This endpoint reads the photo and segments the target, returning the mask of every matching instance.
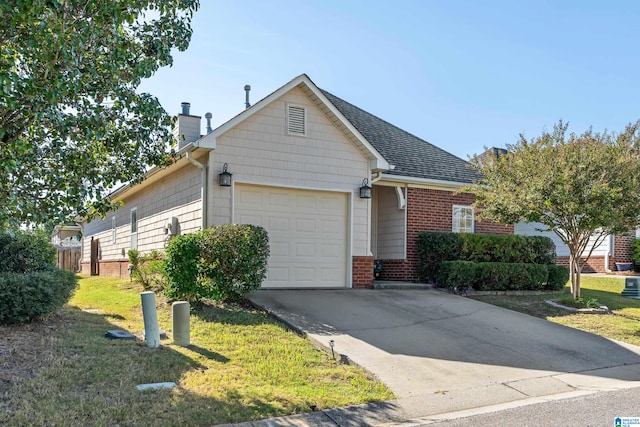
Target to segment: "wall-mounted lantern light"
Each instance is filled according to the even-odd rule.
[[[227,163],[224,163],[223,168],[223,172],[219,174],[219,185],[223,187],[230,187],[231,185],[232,178],[232,174],[227,171],[228,165]]]
[[[371,188],[368,184],[368,178],[364,178],[362,182],[362,186],[360,188],[360,198],[366,199],[370,199],[372,194],[371,192]]]

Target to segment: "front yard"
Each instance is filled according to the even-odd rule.
[[[139,336],[143,328],[139,288],[126,280],[102,277],[83,277],[75,296],[61,313],[42,323],[0,327],[0,425],[20,426],[35,425],[59,426],[116,425],[193,426],[252,420],[311,411],[312,406],[322,409],[394,398],[390,390],[357,367],[338,364],[326,354],[264,313],[247,307],[207,305],[191,314],[191,347],[175,347],[169,337],[159,349],[148,349],[143,341],[117,341],[104,338],[105,330],[124,329]],[[171,331],[171,305],[159,298],[158,315],[161,329]],[[135,389],[136,384],[172,381],[178,385],[176,389],[140,392]]]
[[[583,275],[581,283],[581,295],[584,300],[595,298],[601,305],[605,305],[611,310],[613,314],[575,314],[559,309],[554,308],[544,303],[544,300],[558,299],[559,295],[555,294],[548,294],[532,296],[474,296],[475,299],[545,319],[571,327],[613,339],[640,346],[640,300],[624,298],[620,295],[624,287],[624,277],[604,277]]]

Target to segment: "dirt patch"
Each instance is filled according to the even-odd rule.
[[[55,315],[45,321],[14,325],[0,325],[0,400],[6,400],[13,386],[22,379],[33,377],[39,369],[46,366],[54,358],[55,348],[56,332],[72,321],[71,317],[67,315]]]

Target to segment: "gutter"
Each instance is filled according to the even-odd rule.
[[[424,178],[420,178],[407,176],[388,174],[382,173],[382,179],[389,182],[397,182],[411,184],[418,184],[436,187],[437,188],[455,189],[459,189],[462,187],[473,185],[472,183],[468,183],[451,181],[440,180]]]

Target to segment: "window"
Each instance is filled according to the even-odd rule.
[[[111,237],[112,243],[116,243],[116,217],[114,216],[112,216],[111,227]]]
[[[131,211],[131,233],[136,233],[137,231],[137,208],[133,208]]]
[[[306,112],[304,107],[299,105],[287,104],[287,130],[290,135],[306,136]]]
[[[474,219],[473,208],[469,206],[460,206],[454,205],[452,211],[452,231],[462,233],[474,233]]]
[[[132,208],[134,209],[131,209],[130,217],[131,229],[131,237],[130,248],[133,249],[138,249],[138,244],[137,246],[138,241],[137,236],[137,208]]]

